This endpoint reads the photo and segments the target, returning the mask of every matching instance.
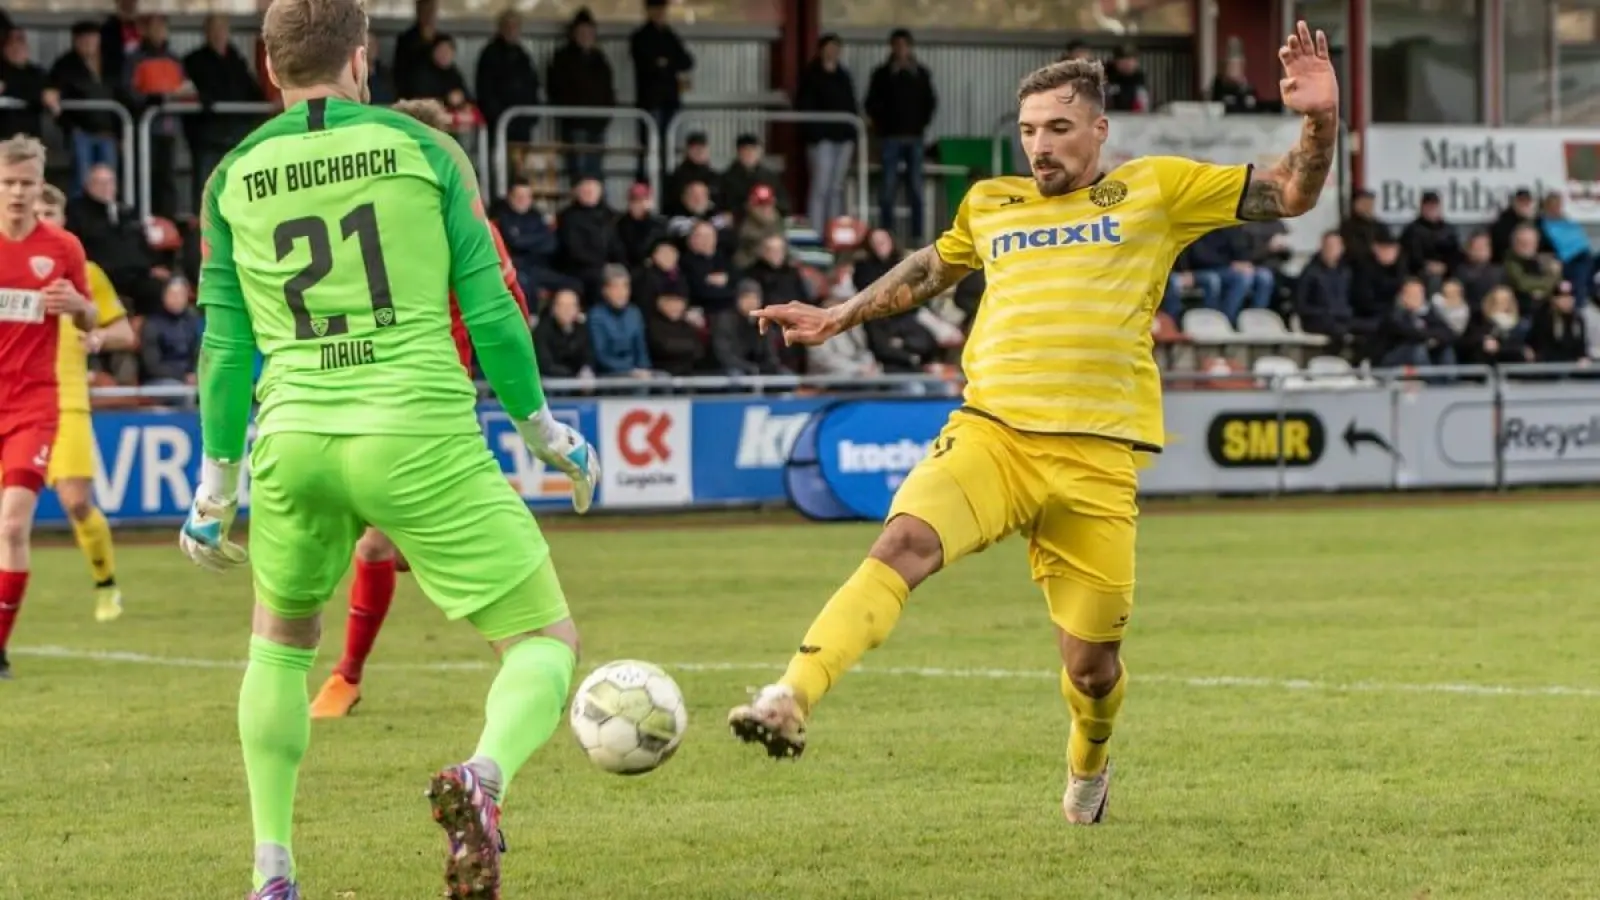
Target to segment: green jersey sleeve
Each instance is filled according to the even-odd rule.
[[[463,322],[475,348],[483,372],[509,415],[523,421],[546,404],[527,321],[504,283],[500,259],[491,234],[473,168],[458,142],[441,135],[439,139],[428,141],[428,150],[440,183],[444,226],[450,252],[450,280]]]
[[[256,346],[233,255],[232,230],[219,214],[217,192],[225,168],[221,165],[205,187],[202,211],[202,259],[197,301],[206,314],[206,331],[202,340],[197,380],[198,384],[203,451],[209,459],[237,463],[243,458],[252,402],[252,370]]]

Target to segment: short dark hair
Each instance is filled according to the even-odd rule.
[[[1036,94],[1062,89],[1069,89],[1075,97],[1081,97],[1090,101],[1098,108],[1104,108],[1106,81],[1104,66],[1099,60],[1065,59],[1041,67],[1022,79],[1018,89],[1018,102]]]
[[[892,43],[902,40],[908,43],[914,43],[912,34],[908,29],[901,27],[893,30],[889,36],[889,42]]]

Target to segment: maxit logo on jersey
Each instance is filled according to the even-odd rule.
[[[692,499],[692,403],[687,400],[647,400],[639,401],[607,400],[600,403],[599,417],[601,437],[602,491],[608,507],[651,507],[688,505]]]
[[[1112,215],[1104,214],[1092,221],[1071,223],[1054,227],[1014,230],[997,235],[991,241],[990,259],[995,260],[1012,253],[1051,248],[1081,245],[1120,244],[1124,238],[1121,232],[1122,223]]]

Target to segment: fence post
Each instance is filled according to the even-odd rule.
[[[151,210],[153,187],[149,159],[151,140],[151,131],[155,118],[160,115],[182,116],[205,112],[224,115],[271,115],[277,112],[277,106],[263,102],[221,102],[213,104],[208,109],[197,102],[180,101],[165,103],[147,108],[140,116],[137,129],[138,171],[138,182],[139,186],[137,211],[142,219],[148,219],[153,215]],[[195,198],[197,203],[202,203],[204,198]]]
[[[502,114],[494,129],[493,164],[495,196],[501,196],[509,189],[510,181],[508,146],[509,124],[513,119],[537,116],[553,119],[596,118],[642,122],[646,128],[645,167],[647,181],[659,207],[662,180],[661,161],[661,134],[653,119],[642,110],[625,107],[594,107],[527,105],[510,107]]]
[[[998,177],[1008,173],[1004,171],[1004,142],[1013,139],[1016,126],[1016,114],[1008,113],[996,120],[991,138],[991,166],[990,177]]]
[[[677,146],[677,136],[689,122],[755,120],[764,124],[772,122],[803,123],[838,123],[852,125],[857,133],[856,148],[857,168],[858,210],[860,221],[871,223],[870,175],[868,171],[869,159],[867,147],[868,131],[863,117],[851,113],[723,109],[712,110],[684,110],[673,119],[665,136],[669,149]],[[812,223],[815,227],[822,228],[827,223]]]

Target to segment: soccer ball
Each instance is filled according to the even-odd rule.
[[[580,684],[571,705],[569,721],[579,745],[592,762],[607,772],[629,775],[645,774],[659,767],[674,754],[688,725],[688,717],[683,695],[671,677],[654,664],[633,660],[620,660],[601,665]]]

